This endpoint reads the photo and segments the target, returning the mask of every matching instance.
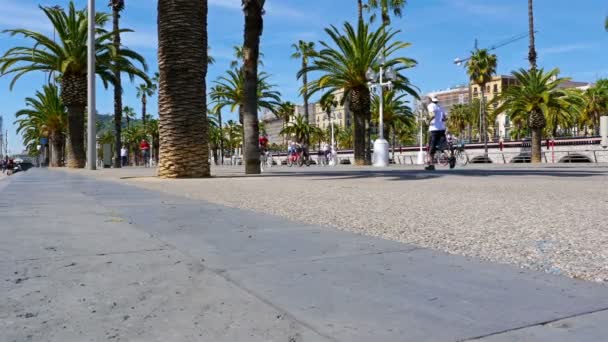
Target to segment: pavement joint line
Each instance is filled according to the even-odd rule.
[[[345,259],[355,257],[401,253],[406,254],[417,251],[427,249],[422,247],[413,247],[411,248],[395,250],[377,251],[365,253],[356,253],[333,256],[305,258],[291,259],[280,262],[265,262],[249,264],[246,264],[242,266],[222,268],[209,268],[218,272],[236,271],[249,269],[252,268],[273,266],[297,263],[314,263],[324,261]]]
[[[219,272],[213,269],[204,266],[204,268],[215,274],[238,288],[269,306],[278,311],[283,313],[287,317],[294,322],[299,324],[317,334],[320,336],[325,338],[330,341],[337,342],[342,342],[331,335],[326,334],[322,332],[314,326],[298,318],[293,314],[261,295],[254,291],[249,289],[242,284],[236,280],[227,275],[226,272]]]
[[[478,336],[456,340],[458,342],[479,341],[485,338],[495,336],[526,329],[539,326],[545,326],[549,324],[557,322],[568,319],[581,317],[597,313],[604,312],[608,312],[608,307],[602,308],[574,314],[540,322],[521,326],[508,329],[496,332],[486,334]]]
[[[156,249],[146,249],[130,251],[109,252],[105,253],[85,254],[80,254],[61,256],[54,257],[52,256],[48,257],[32,258],[21,259],[11,260],[0,260],[0,264],[5,263],[12,263],[34,261],[42,261],[46,260],[59,261],[71,258],[81,258],[103,256],[123,255],[145,253],[153,252],[170,251],[175,250],[175,248],[158,248]]]

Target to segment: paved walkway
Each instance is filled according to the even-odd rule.
[[[60,171],[34,169],[0,181],[0,330],[2,341],[305,341],[599,341],[608,334],[608,288],[602,285],[518,269],[510,266],[489,264],[406,245],[221,206]]]

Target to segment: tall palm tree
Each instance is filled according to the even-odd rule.
[[[122,111],[126,119],[126,127],[129,128],[130,123],[131,119],[135,118],[135,111],[132,107],[128,106],[125,106]]]
[[[239,116],[239,122],[243,125],[244,115],[245,93],[245,83],[244,74],[237,69],[227,71],[225,76],[220,76],[214,83],[216,84],[211,89],[210,96],[215,105],[212,111],[216,112],[228,106],[231,112],[238,110]],[[267,82],[271,75],[261,72],[258,76],[257,97],[258,107],[274,112],[280,104],[280,92],[273,90],[276,86]]]
[[[120,168],[122,163],[120,153],[121,148],[122,110],[122,88],[120,67],[119,69],[116,65],[113,70],[115,80],[114,85],[114,110],[115,140],[114,163],[114,168]],[[118,50],[121,44],[120,29],[119,20],[120,22],[120,12],[124,10],[125,4],[124,0],[110,0],[109,5],[112,10],[113,34],[113,43],[114,49]]]
[[[158,0],[159,64],[159,125],[160,145],[159,176],[167,178],[193,178],[210,176],[209,156],[206,113],[207,113],[206,93],[207,57],[207,1],[177,0]]]
[[[491,81],[494,74],[496,74],[497,64],[497,58],[495,54],[490,54],[487,49],[478,49],[473,52],[471,57],[467,62],[467,72],[471,81],[480,87],[481,99],[481,120],[482,124],[480,136],[483,134],[484,148],[486,155],[488,151],[487,140],[487,113],[485,103],[485,88],[487,83]]]
[[[560,108],[566,108],[569,104],[565,97],[565,93],[563,89],[559,89],[560,84],[568,80],[564,78],[556,78],[560,71],[554,68],[551,72],[546,72],[542,69],[535,69],[527,70],[521,69],[512,73],[519,83],[508,88],[499,96],[495,100],[502,103],[496,108],[496,112],[506,112],[513,116],[518,116],[527,115],[529,124],[532,134],[532,154],[531,159],[532,163],[541,163],[541,143],[543,130],[547,123],[547,114],[551,109]]]
[[[62,100],[68,111],[68,166],[74,168],[84,168],[86,160],[84,145],[84,112],[87,102],[87,14],[85,10],[76,10],[74,3],[70,2],[67,14],[64,9],[39,6],[57,33],[58,41],[39,33],[23,29],[4,30],[12,36],[19,35],[34,42],[32,47],[19,46],[9,49],[0,59],[0,75],[15,74],[10,86],[12,88],[17,80],[27,73],[38,71],[60,73]],[[124,47],[116,50],[112,42],[113,32],[108,32],[102,28],[109,19],[108,13],[96,13],[96,71],[105,86],[116,81],[112,72],[116,66],[131,79],[137,76],[148,82],[147,74],[134,65],[133,61],[138,62],[145,71],[147,67],[144,58],[135,52]],[[125,29],[119,29],[120,33],[132,31]]]
[[[26,109],[19,110],[16,114],[17,133],[23,133],[23,141],[29,150],[39,144],[39,138],[44,136],[48,138],[51,147],[50,154],[50,164],[53,168],[62,166],[63,154],[63,149],[65,145],[65,139],[67,132],[67,112],[61,100],[57,86],[49,84],[44,86],[42,91],[37,91],[34,97],[29,97],[25,99]]]
[[[529,30],[529,49],[528,58],[530,65],[530,69],[537,69],[537,54],[535,46],[534,18],[533,5],[533,0],[528,0],[528,8]]]
[[[334,46],[321,41],[322,49],[311,65],[299,72],[299,76],[306,72],[321,72],[320,77],[310,82],[307,87],[310,95],[320,92],[331,93],[344,90],[344,96],[341,102],[347,103],[353,113],[354,119],[354,150],[356,163],[360,165],[371,162],[371,158],[365,155],[366,146],[365,141],[365,120],[370,114],[370,93],[367,82],[366,73],[369,68],[376,67],[376,61],[384,49],[387,59],[385,63],[385,67],[392,67],[397,73],[398,80],[396,86],[410,94],[417,96],[415,89],[411,86],[408,79],[398,72],[417,65],[414,60],[406,57],[390,57],[397,53],[402,54],[401,50],[408,47],[409,43],[393,40],[398,31],[379,29],[371,32],[367,24],[361,23],[356,30],[349,23],[345,23],[342,33],[334,26],[325,30]]]
[[[405,6],[407,2],[406,0],[368,0],[367,7],[368,11],[376,10],[380,10],[381,17],[383,25],[390,25],[390,11],[397,17],[402,17],[402,11]],[[370,22],[374,22],[376,18],[376,13],[373,13],[370,18]]]
[[[363,3],[363,0],[357,0],[358,14],[358,23],[363,23],[363,10],[365,6]]]
[[[142,102],[142,109],[141,116],[144,127],[146,123],[147,105],[147,98],[153,96],[157,89],[157,85],[153,83],[148,83],[150,84],[143,83],[136,88],[137,92],[137,98],[140,98]]]
[[[257,174],[261,173],[260,162],[259,137],[258,104],[258,68],[260,37],[263,31],[263,17],[265,0],[242,0],[242,7],[245,19],[244,31],[243,58],[242,72],[244,75],[244,100],[243,104],[244,154],[245,170],[246,174]]]
[[[302,40],[299,40],[298,44],[293,44],[292,46],[296,51],[290,56],[295,59],[301,59],[301,68],[302,70],[306,69],[309,63],[310,59],[314,57],[316,53],[315,49],[314,42],[306,42]],[[305,71],[302,75],[303,82],[302,93],[304,101],[304,113],[306,122],[309,122],[309,116],[308,99],[309,99],[307,87],[308,79],[307,74]]]
[[[244,56],[243,52],[243,48],[244,47],[235,45],[233,48],[234,57],[235,59],[230,62],[230,68],[234,69],[236,68],[240,69]],[[264,66],[263,60],[262,59],[265,55],[261,52],[259,52],[258,65],[259,66]]]

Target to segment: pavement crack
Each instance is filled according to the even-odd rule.
[[[608,306],[603,308],[597,309],[575,314],[561,317],[536,323],[521,326],[503,330],[501,331],[486,334],[457,340],[459,342],[478,341],[490,337],[508,333],[521,330],[539,326],[545,326],[557,322],[568,319],[576,318],[601,312],[608,311]]]
[[[28,258],[12,260],[0,260],[0,263],[13,263],[33,261],[43,261],[48,260],[59,261],[72,258],[93,257],[102,256],[121,255],[125,255],[143,253],[158,252],[175,250],[175,248],[157,248],[153,249],[146,249],[127,251],[108,252],[104,253],[86,254],[80,254],[61,256],[55,256],[35,258]],[[76,265],[76,262],[68,265],[64,265],[64,267],[71,267]]]

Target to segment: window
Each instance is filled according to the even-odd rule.
[[[488,84],[486,87],[486,93],[490,93],[490,87]]]
[[[496,84],[494,84],[493,88],[493,92],[496,93],[498,93],[498,85]]]

